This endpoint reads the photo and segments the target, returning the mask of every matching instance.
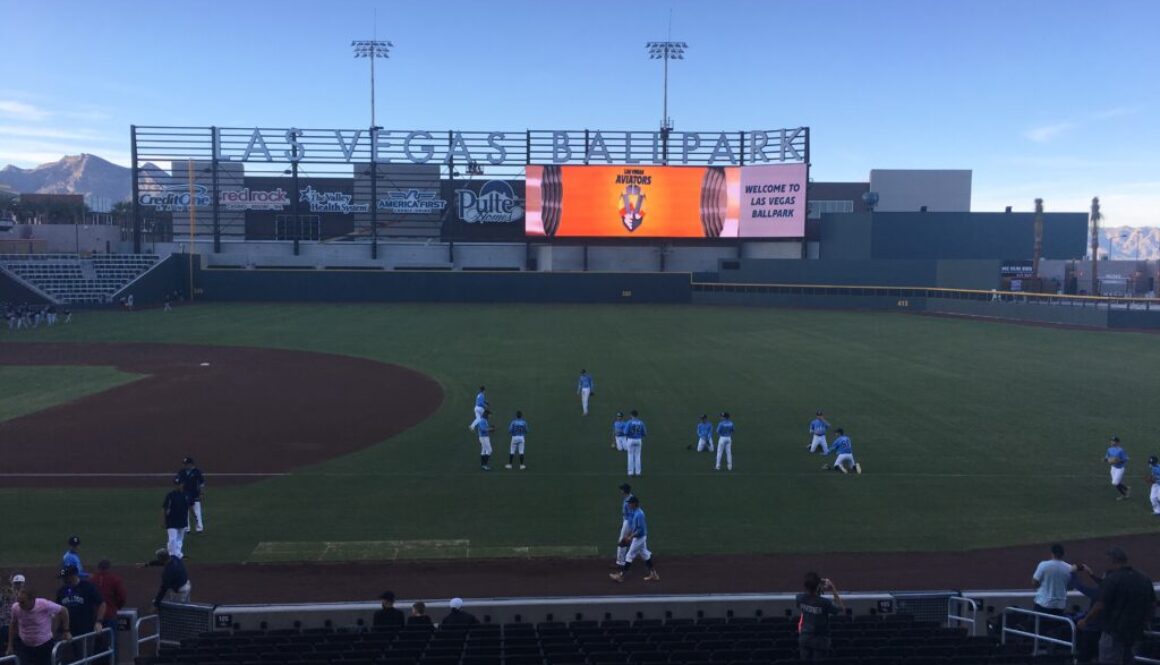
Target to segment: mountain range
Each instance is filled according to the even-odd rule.
[[[24,169],[9,165],[0,170],[0,186],[5,186],[18,193],[59,193],[84,194],[89,207],[96,211],[107,211],[117,202],[129,200],[132,192],[132,174],[130,169],[112,163],[98,156],[82,153],[28,169]],[[1101,230],[1100,256],[1107,255],[1110,249],[1110,258],[1114,260],[1160,260],[1160,227],[1106,227]],[[146,174],[145,180],[165,181],[169,174],[151,162],[142,167]]]

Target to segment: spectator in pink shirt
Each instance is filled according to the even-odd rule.
[[[68,611],[62,606],[43,598],[37,598],[34,591],[25,587],[17,594],[17,601],[12,607],[12,626],[9,633],[7,653],[18,655],[21,665],[51,665],[54,632],[60,632],[62,639],[71,639]]]

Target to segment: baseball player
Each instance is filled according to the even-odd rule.
[[[734,428],[734,424],[731,420],[728,412],[722,412],[721,418],[716,427],[716,432],[718,437],[717,446],[717,452],[715,470],[720,471],[723,455],[726,461],[727,470],[732,471],[732,458],[731,447]]]
[[[1126,464],[1129,459],[1125,451],[1121,445],[1118,436],[1113,436],[1110,441],[1110,445],[1106,452],[1105,460],[1110,467],[1111,483],[1120,494],[1115,500],[1126,500],[1129,496],[1129,488],[1123,482]]]
[[[629,521],[631,532],[629,537],[621,541],[621,545],[627,547],[625,559],[620,571],[609,574],[612,579],[619,583],[624,581],[624,577],[637,557],[643,558],[648,571],[645,581],[660,581],[659,575],[655,570],[651,552],[647,549],[647,526],[644,512],[640,507],[638,497],[631,496],[626,501],[627,507],[633,512]]]
[[[163,523],[167,533],[167,551],[170,556],[182,558],[184,537],[188,529],[189,506],[181,482],[178,478],[173,478],[174,487],[166,496],[163,502]]]
[[[506,469],[513,469],[514,457],[518,451],[520,464],[519,466],[520,470],[526,470],[525,459],[525,439],[528,429],[527,421],[524,419],[521,411],[517,411],[514,418],[509,425],[509,432],[511,439],[509,454],[509,461],[505,466]]]
[[[488,406],[488,403],[485,396],[485,387],[481,385],[475,399],[473,410],[474,412],[474,418],[468,428],[469,431],[475,431]]]
[[[824,416],[822,410],[817,410],[815,418],[809,424],[809,431],[812,437],[810,445],[808,447],[809,452],[813,453],[820,448],[822,455],[829,455],[829,450],[826,438],[827,431],[830,425]]]
[[[581,368],[577,386],[577,394],[580,396],[583,415],[589,415],[589,399],[594,393],[594,383],[591,375],[588,374],[585,369]]]
[[[701,452],[705,450],[712,452],[714,451],[713,435],[712,436],[713,429],[712,425],[708,420],[707,415],[703,414],[700,418],[696,428],[698,440],[696,447],[696,452]]]
[[[1150,498],[1153,514],[1160,517],[1160,459],[1155,455],[1148,457],[1149,471],[1150,469],[1149,479],[1151,483]]]
[[[204,532],[204,526],[202,504],[205,482],[203,473],[195,465],[193,458],[186,456],[183,460],[184,467],[178,471],[175,477],[175,483],[180,484],[193,514],[197,532]],[[190,529],[187,524],[186,531]]]
[[[615,419],[613,423],[614,440],[612,447],[619,451],[625,451],[625,438],[624,434],[626,422],[622,412],[617,412]]]
[[[481,450],[480,457],[481,465],[481,469],[485,471],[491,471],[489,464],[492,448],[490,440],[490,434],[493,430],[487,419],[492,413],[487,410],[483,410],[476,422],[475,428],[477,432]]]
[[[847,474],[852,468],[857,474],[862,474],[862,468],[860,464],[855,461],[852,451],[852,443],[850,437],[846,436],[842,428],[837,428],[834,432],[838,435],[830,449],[831,452],[836,454],[836,458],[832,468]],[[831,468],[828,463],[821,468],[826,469]]]
[[[631,417],[625,424],[625,448],[627,452],[627,461],[628,476],[641,476],[641,452],[643,440],[647,435],[647,428],[635,409],[630,412]]]
[[[634,498],[632,493],[632,489],[629,484],[625,483],[618,486],[623,496],[621,509],[622,517],[622,524],[618,535],[616,555],[616,566],[619,570],[624,564],[628,548],[625,543],[630,540],[632,511],[629,505],[629,501]]]

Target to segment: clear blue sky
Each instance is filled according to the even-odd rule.
[[[660,121],[661,63],[646,59],[644,41],[666,38],[671,7],[673,39],[690,42],[687,59],[671,65],[670,113],[678,130],[747,129],[811,126],[813,175],[816,180],[865,180],[871,168],[973,168],[975,209],[1028,208],[1036,195],[1046,198],[1048,210],[1084,209],[1093,194],[1102,197],[1110,224],[1160,224],[1160,0],[1069,1],[973,0],[721,0],[707,1],[505,0],[449,2],[380,0],[172,2],[0,0],[0,162],[27,166],[86,151],[127,164],[129,124],[352,128],[369,126],[368,61],[351,59],[349,41],[371,37],[377,7],[377,37],[395,42],[390,60],[378,62],[378,123],[390,129],[655,129]]]

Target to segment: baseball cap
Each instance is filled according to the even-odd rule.
[[[63,578],[69,576],[75,575],[79,575],[78,567],[74,565],[70,565],[61,569],[59,573],[58,577]]]
[[[1118,436],[1114,435],[1113,435],[1110,440],[1113,442],[1117,442],[1117,444],[1120,440]]]
[[[194,462],[193,458],[189,457],[185,457],[183,460],[183,464],[193,464]]]
[[[816,415],[819,416],[823,415],[823,411],[819,409],[819,410],[816,411]]]
[[[618,411],[616,414],[616,417],[623,417],[624,414],[623,413]]]
[[[379,597],[384,600],[394,601],[396,598],[394,591],[384,591]]]
[[[449,605],[450,609],[458,609],[462,608],[464,603],[461,598],[456,597],[451,599]]]
[[[76,536],[70,536],[67,543],[71,546],[76,546],[81,544],[81,540]]]
[[[26,579],[24,575],[20,574],[14,574],[11,579],[11,583],[25,583]]]
[[[701,420],[707,419],[707,415],[706,414],[702,414],[700,417]]]
[[[1128,559],[1126,554],[1120,547],[1116,546],[1109,549],[1106,553],[1109,558],[1114,562],[1119,563],[1126,563]]]
[[[619,484],[618,490],[619,489],[623,492],[631,492],[631,487],[628,483],[624,483],[620,485]]]

